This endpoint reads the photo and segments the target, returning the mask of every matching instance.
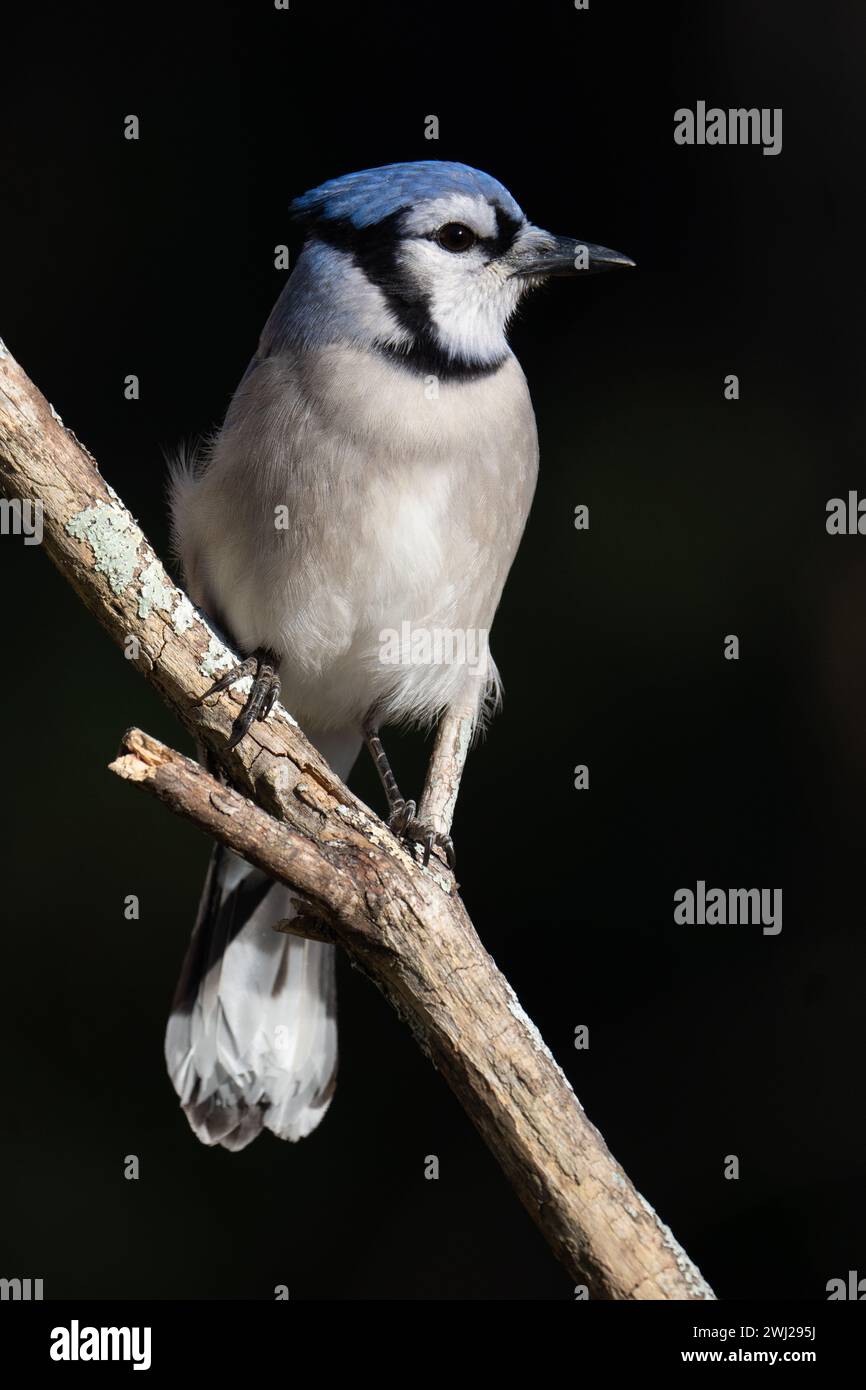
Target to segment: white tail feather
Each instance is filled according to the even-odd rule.
[[[199,912],[166,1031],[165,1052],[168,1071],[193,1131],[203,1143],[241,1150],[266,1127],[282,1139],[297,1140],[309,1134],[323,1118],[333,1094],[337,1065],[335,950],[331,946],[273,931],[274,923],[297,913],[297,899],[287,887],[273,882],[230,851],[218,846],[213,854]],[[317,742],[340,775],[347,776],[361,744],[358,735],[318,738]]]

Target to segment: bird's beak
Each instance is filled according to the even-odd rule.
[[[605,271],[620,268],[635,267],[635,262],[620,252],[569,237],[560,237],[545,233],[538,233],[522,245],[518,243],[512,250],[512,276],[526,277],[537,276],[567,276]]]

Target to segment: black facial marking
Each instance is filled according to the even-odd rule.
[[[376,348],[380,355],[420,376],[433,376],[442,382],[459,383],[477,380],[496,373],[507,359],[507,353],[488,361],[479,361],[462,356],[453,356],[444,351],[432,333],[419,335],[411,344],[400,347],[380,345]]]
[[[377,350],[391,361],[419,375],[433,375],[443,381],[462,382],[490,375],[499,369],[507,358],[505,353],[493,361],[480,361],[450,354],[440,346],[430,317],[428,297],[408,282],[398,263],[397,252],[401,240],[400,221],[407,210],[404,206],[371,226],[358,228],[348,219],[317,219],[309,228],[309,235],[351,255],[355,263],[382,292],[396,320],[412,337],[412,343],[398,347],[379,344]],[[502,254],[510,246],[521,223],[497,208],[497,237],[478,238],[477,244],[494,254]]]
[[[523,225],[523,221],[519,218],[513,216],[497,205],[495,211],[497,234],[495,238],[486,240],[496,257],[502,256],[509,250]]]
[[[398,209],[395,213],[367,227],[358,228],[348,219],[321,219],[311,227],[311,234],[326,243],[349,254],[366,275],[384,294],[390,308],[401,327],[413,334],[419,333],[430,327],[427,298],[417,293],[413,295],[401,275],[397,260],[397,250],[399,243],[399,221],[406,209]]]

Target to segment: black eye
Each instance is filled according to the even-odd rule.
[[[437,232],[436,239],[439,245],[450,252],[462,252],[470,249],[477,240],[476,233],[463,224],[454,222],[443,225]]]

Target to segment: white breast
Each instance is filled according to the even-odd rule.
[[[356,724],[375,705],[388,720],[426,721],[457,697],[470,680],[481,695],[484,683],[460,657],[459,639],[447,647],[432,640],[427,662],[422,641],[416,642],[416,663],[392,662],[385,633],[410,630],[467,633],[463,648],[472,663],[473,634],[489,628],[527,516],[538,470],[534,419],[523,374],[512,356],[496,374],[465,383],[435,385],[375,355],[342,348],[330,348],[296,357],[271,358],[257,366],[240,387],[206,470],[198,479],[186,478],[175,492],[175,521],[187,577],[196,601],[220,611],[244,651],[268,645],[282,657],[283,701],[302,723],[322,730]]]

